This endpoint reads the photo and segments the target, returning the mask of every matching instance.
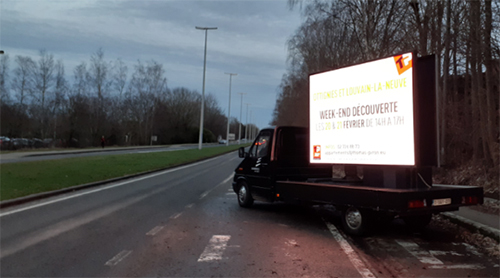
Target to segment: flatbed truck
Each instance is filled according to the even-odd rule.
[[[243,147],[239,149],[239,155],[243,160],[236,169],[232,186],[241,207],[250,207],[255,200],[269,202],[283,201],[291,203],[332,205],[342,212],[342,222],[344,230],[348,233],[358,235],[366,234],[375,225],[384,225],[395,217],[403,218],[405,223],[415,229],[421,229],[429,223],[433,214],[457,210],[462,206],[471,206],[483,203],[483,188],[474,186],[428,184],[430,171],[419,171],[401,167],[400,169],[384,171],[383,167],[364,167],[363,179],[352,175],[334,178],[332,172],[332,164],[310,164],[308,158],[308,128],[280,126],[261,130],[247,153]],[[396,183],[388,183],[382,179],[378,179],[381,175],[392,176]]]

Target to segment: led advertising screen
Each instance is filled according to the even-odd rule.
[[[413,53],[404,54],[326,72],[310,75],[309,80],[310,116],[310,163],[317,163],[376,165],[404,165],[411,166],[415,165],[415,160],[413,86]]]

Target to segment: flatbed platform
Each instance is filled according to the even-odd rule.
[[[483,204],[483,191],[482,187],[470,186],[446,185],[433,184],[430,188],[403,189],[370,187],[354,184],[346,184],[333,181],[316,183],[310,182],[276,181],[275,189],[279,196],[279,200],[288,201],[295,201],[306,200],[309,202],[323,204],[330,204],[338,206],[353,206],[375,210],[391,212],[401,215],[405,215],[433,213],[458,210],[460,206]],[[410,202],[414,202],[413,208]]]

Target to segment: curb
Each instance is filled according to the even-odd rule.
[[[500,242],[500,230],[490,227],[486,225],[482,224],[476,222],[449,212],[444,212],[439,215],[441,215],[448,219],[453,223],[460,225],[472,231],[476,231],[480,233],[485,236],[495,239],[498,242]]]
[[[62,189],[46,192],[29,195],[27,196],[0,202],[0,209],[18,205],[26,203],[33,201],[51,197],[67,193],[94,187],[105,184],[137,177],[174,168],[198,162],[231,153],[231,152],[235,152],[238,150],[230,151],[216,155],[180,164],[173,166],[132,174],[124,176],[90,183],[79,185],[77,185]]]
[[[129,150],[144,150],[160,148],[172,148],[170,147],[174,145],[159,145],[155,146],[141,146],[133,147],[115,148],[101,149],[83,150],[67,151],[55,152],[57,153],[52,152],[42,153],[44,152],[29,154],[22,157],[25,157],[47,156],[49,155],[59,155],[80,154],[85,153],[106,152],[120,151]],[[189,146],[193,144],[191,144],[182,144],[180,145]]]

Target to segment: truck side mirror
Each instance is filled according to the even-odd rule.
[[[240,147],[238,150],[238,154],[240,158],[244,158],[246,155],[244,147]]]

